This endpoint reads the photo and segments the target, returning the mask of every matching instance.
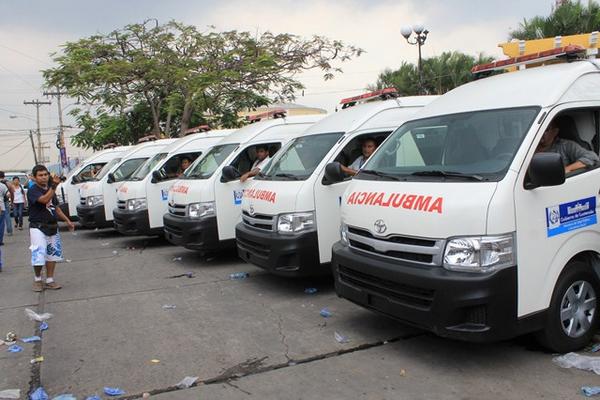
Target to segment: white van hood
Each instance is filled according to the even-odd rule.
[[[255,180],[243,191],[242,210],[247,212],[268,215],[275,215],[298,211],[310,211],[315,209],[312,190],[306,191],[301,187],[311,181],[285,181]],[[302,196],[303,192],[307,192],[309,196]]]
[[[102,195],[102,181],[91,181],[93,182],[88,182],[81,185],[79,190],[81,199],[82,198],[86,198],[86,197]]]
[[[117,199],[122,201],[126,201],[130,199],[141,198],[146,198],[145,183],[145,179],[140,181],[125,181],[119,188],[117,192]]]
[[[388,182],[365,180],[353,180],[344,194],[342,201],[342,221],[350,226],[366,229],[379,236],[398,235],[436,239],[445,239],[452,236],[475,235],[486,235],[488,207],[497,186],[497,182]],[[380,232],[376,231],[375,224],[377,220]],[[386,229],[381,231],[383,225]]]
[[[214,178],[200,180],[184,179],[177,179],[170,188],[168,195],[168,200],[169,204],[174,204],[187,205],[193,203],[214,201],[215,197],[213,188],[214,182]]]

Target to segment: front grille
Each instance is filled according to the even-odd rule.
[[[339,277],[341,281],[364,290],[368,292],[388,298],[396,302],[409,306],[425,310],[430,309],[435,296],[435,290],[423,288],[391,281],[361,272],[355,270],[342,265],[338,266]]]
[[[269,256],[270,252],[270,246],[251,240],[244,238],[240,237],[236,237],[237,244],[239,249],[246,251],[265,258]]]
[[[348,227],[348,240],[351,248],[357,250],[374,254],[385,257],[419,264],[440,266],[442,263],[442,255],[445,241],[441,240],[418,238],[396,235],[391,235],[384,237],[378,237],[364,229],[353,227]]]
[[[120,200],[118,200],[117,205],[118,208],[124,210],[126,209],[126,201]]]
[[[180,217],[184,217],[186,214],[186,205],[178,204],[170,204],[168,210],[170,214],[176,216]]]
[[[250,215],[247,211],[242,211],[242,220],[244,224],[248,226],[253,228],[272,232],[276,230],[276,216],[265,215],[259,214]]]
[[[86,199],[85,197],[81,197],[80,200],[80,205],[85,206],[86,204]]]

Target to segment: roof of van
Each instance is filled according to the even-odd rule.
[[[160,151],[163,153],[170,153],[176,151],[192,142],[202,142],[198,139],[215,139],[211,142],[216,143],[236,130],[232,129],[223,129],[221,130],[214,130],[192,134],[183,137],[178,139],[174,139],[165,147]]]
[[[600,65],[597,60],[584,60],[568,63],[555,64],[500,74],[474,81],[456,88],[442,96],[417,113],[414,118],[422,118],[440,115],[481,110],[535,106],[547,107],[558,103],[566,96],[581,95],[582,91],[574,83],[584,75],[600,72]],[[600,78],[595,86],[600,86]]]
[[[344,109],[323,119],[306,130],[303,134],[329,133],[338,132],[351,132],[357,130],[367,121],[375,115],[385,110],[397,108],[422,107],[433,101],[438,96],[409,96],[380,101],[368,102]]]
[[[262,121],[247,125],[241,128],[229,135],[220,142],[221,144],[236,143],[245,143],[255,138],[259,134],[270,127],[287,124],[312,124],[324,118],[327,114],[312,114],[310,115],[288,116],[290,117],[271,119]]]

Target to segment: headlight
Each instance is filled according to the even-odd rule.
[[[206,216],[215,214],[215,202],[204,202],[200,203],[192,203],[188,205],[187,210],[187,215],[192,218],[200,218]]]
[[[514,234],[499,236],[465,237],[450,239],[446,245],[444,256],[444,268],[455,271],[473,272],[484,273],[515,265],[516,257],[515,238]]]
[[[342,221],[340,228],[340,239],[341,243],[345,246],[347,246],[349,245],[348,234],[348,226],[344,223]]]
[[[92,207],[94,206],[103,204],[103,196],[101,195],[97,195],[99,196],[90,196],[86,198],[86,202],[87,206]]]
[[[279,216],[278,221],[277,228],[280,233],[294,233],[306,230],[309,230],[314,228],[316,224],[314,211],[309,212],[284,214]]]
[[[135,199],[131,199],[127,201],[127,210],[132,211],[136,211],[146,209],[147,207],[146,199],[144,198],[139,198]]]

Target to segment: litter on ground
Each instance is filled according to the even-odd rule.
[[[600,357],[584,356],[572,352],[561,356],[555,357],[552,361],[562,368],[575,368],[585,370],[592,371],[598,375],[600,375]]]
[[[47,320],[51,318],[52,318],[53,314],[49,313],[47,313],[39,314],[28,308],[27,307],[24,311],[28,318],[33,321],[34,320],[40,322]]]

